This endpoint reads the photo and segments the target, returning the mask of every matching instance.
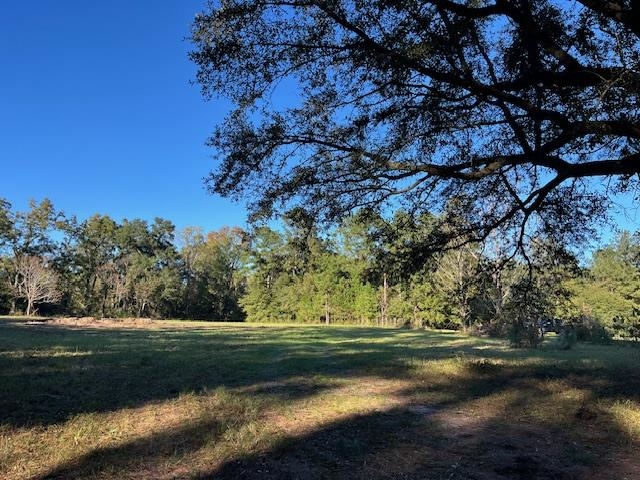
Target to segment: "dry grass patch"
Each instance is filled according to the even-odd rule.
[[[72,471],[74,477],[119,478],[124,476],[134,478],[142,471],[153,471],[159,475],[168,474],[184,465],[191,466],[201,450],[216,450],[218,445],[224,444],[223,459],[239,445],[244,449],[248,445],[237,438],[260,418],[261,404],[257,401],[235,396],[222,389],[202,395],[182,395],[175,399],[109,413],[89,413],[77,415],[65,422],[44,427],[11,430],[5,426],[1,434],[0,471],[5,478],[69,477]]]
[[[633,444],[640,444],[640,403],[629,400],[622,401],[617,401],[612,405],[608,409],[620,429],[621,430],[626,433],[628,441]]]
[[[157,322],[148,325],[111,322],[99,326],[61,323],[34,326],[0,321],[0,380],[6,388],[0,392],[0,479],[83,478],[118,479],[139,478],[247,478],[251,479],[316,478],[490,479],[511,478],[623,478],[640,465],[633,453],[640,442],[640,388],[636,381],[640,356],[637,349],[580,345],[572,351],[559,351],[548,345],[536,351],[513,351],[500,342],[466,337],[456,333],[337,327],[303,327]]]

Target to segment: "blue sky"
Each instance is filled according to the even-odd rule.
[[[210,195],[205,191],[202,179],[212,167],[211,151],[203,144],[228,107],[221,101],[204,102],[197,86],[189,84],[195,75],[195,69],[186,56],[191,47],[187,38],[192,18],[204,5],[204,0],[123,1],[49,0],[3,2],[0,23],[0,194],[18,209],[26,208],[29,199],[49,197],[57,208],[83,219],[97,212],[106,213],[117,219],[162,217],[171,219],[179,228],[197,224],[211,230],[224,225],[244,225],[246,213],[242,206]]]
[[[174,222],[178,228],[197,224],[209,230],[226,225],[245,225],[246,214],[243,206],[210,195],[205,191],[202,179],[213,168],[212,151],[203,145],[214,126],[224,117],[229,105],[222,101],[205,102],[197,86],[189,84],[195,77],[195,69],[186,56],[191,47],[187,39],[192,19],[204,6],[204,0],[111,0],[107,2],[80,0],[19,1],[3,2],[0,18],[0,196],[10,201],[16,209],[26,209],[29,198],[50,198],[59,209],[83,219],[95,213],[108,214],[116,219],[164,217]],[[619,200],[627,209],[613,214],[621,228],[638,229],[640,215],[627,198]],[[613,235],[607,228],[603,235],[605,242]]]

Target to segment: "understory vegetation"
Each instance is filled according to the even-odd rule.
[[[151,224],[141,220],[116,221],[102,214],[81,221],[57,211],[49,201],[33,202],[28,212],[13,211],[6,201],[0,207],[0,311],[7,313],[39,313],[75,316],[176,318],[268,322],[346,324],[466,329],[493,336],[511,338],[513,345],[537,346],[544,331],[564,329],[563,337],[568,348],[576,340],[608,341],[613,335],[637,340],[640,335],[640,235],[623,232],[611,244],[596,251],[583,267],[572,252],[576,248],[539,237],[527,257],[513,257],[496,236],[481,243],[446,244],[441,252],[426,248],[439,233],[435,215],[414,216],[399,210],[391,219],[365,211],[348,218],[330,233],[321,234],[314,220],[303,209],[294,209],[284,216],[282,228],[257,227],[250,231],[230,227],[207,233],[196,227],[177,232],[170,221],[158,218]]]
[[[113,321],[52,320],[44,324],[8,318],[0,319],[0,413],[0,479],[253,478],[257,479],[314,478],[492,479],[499,478],[634,478],[640,467],[636,453],[640,442],[640,351],[619,341],[612,345],[580,344],[570,351],[556,349],[551,338],[536,350],[513,350],[502,340],[473,337],[457,332],[334,326],[263,326],[250,324],[127,320]]]

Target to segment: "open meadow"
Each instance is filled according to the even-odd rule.
[[[317,326],[275,326],[158,321],[85,323],[62,320],[33,325],[19,319],[0,319],[0,479],[62,479],[75,478],[122,479],[220,478],[225,479],[385,479],[640,479],[640,349],[620,343],[609,346],[579,344],[570,350],[558,350],[551,339],[538,350],[512,350],[502,341],[469,337],[457,332]]]

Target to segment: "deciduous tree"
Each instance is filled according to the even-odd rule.
[[[16,279],[13,288],[13,295],[17,298],[21,298],[25,300],[26,304],[26,310],[25,312],[27,316],[35,313],[35,305],[45,303],[54,303],[60,300],[61,293],[58,287],[58,276],[48,264],[46,260],[42,257],[31,255],[23,255],[16,259],[15,264]]]

